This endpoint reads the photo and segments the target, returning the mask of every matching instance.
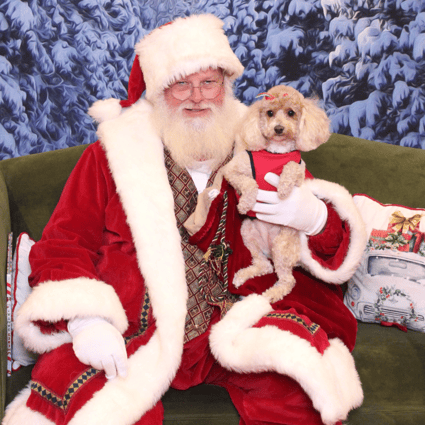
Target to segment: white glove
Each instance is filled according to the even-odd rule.
[[[289,196],[283,200],[279,198],[277,192],[262,190],[258,190],[257,201],[252,210],[256,213],[256,217],[263,221],[293,228],[309,235],[315,235],[321,232],[326,224],[328,212],[325,203],[316,197],[305,185],[299,187],[295,186]],[[264,178],[268,183],[276,187],[279,182],[279,175],[272,173],[267,173]]]
[[[104,370],[108,380],[116,377],[117,373],[122,377],[127,377],[128,361],[123,337],[115,327],[107,321],[99,317],[88,317],[78,318],[78,317],[68,322],[68,331],[72,337],[73,349],[77,358],[83,363],[91,366],[99,370]]]

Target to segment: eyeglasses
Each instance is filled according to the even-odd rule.
[[[184,81],[179,81],[170,86],[169,88],[171,95],[176,99],[182,101],[188,99],[192,95],[195,88],[199,88],[202,96],[206,99],[209,100],[215,99],[220,93],[221,88],[224,82],[220,83],[218,81],[212,80],[206,80],[201,82],[199,86],[193,86],[192,82]]]

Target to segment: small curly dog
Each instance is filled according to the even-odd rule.
[[[240,195],[238,209],[240,213],[255,216],[250,211],[256,202],[260,182],[260,188],[277,191],[273,186],[266,187],[269,183],[261,183],[261,179],[268,171],[272,171],[280,176],[277,192],[280,199],[285,199],[291,192],[294,186],[302,186],[305,176],[305,166],[301,159],[300,151],[310,151],[327,141],[330,135],[329,120],[324,111],[317,106],[314,100],[306,98],[296,90],[290,87],[281,85],[272,88],[267,93],[263,93],[264,97],[250,106],[236,137],[237,145],[242,149],[222,170],[224,178],[235,188]],[[245,218],[240,231],[245,244],[252,256],[252,264],[236,273],[233,283],[237,288],[251,278],[274,272],[270,257],[279,280],[262,294],[272,303],[281,299],[291,291],[295,284],[292,270],[300,259],[300,240],[298,230],[265,222],[254,218]]]

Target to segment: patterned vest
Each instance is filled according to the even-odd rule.
[[[167,170],[169,182],[172,189],[175,206],[175,214],[179,231],[182,239],[181,243],[186,267],[186,279],[188,287],[188,293],[187,314],[185,328],[185,343],[205,332],[208,326],[215,305],[222,308],[222,303],[212,301],[223,296],[223,289],[217,276],[210,265],[202,261],[204,254],[198,247],[189,243],[189,235],[183,225],[184,223],[194,211],[197,203],[198,193],[194,183],[186,169],[182,169],[172,158],[168,150],[165,150],[165,165]],[[217,172],[213,172],[209,179],[208,185],[211,185]],[[222,164],[223,165],[228,162],[231,158],[230,154]],[[232,301],[226,301],[226,306]],[[205,274],[201,280],[203,273]]]

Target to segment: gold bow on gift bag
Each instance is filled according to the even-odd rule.
[[[405,218],[400,211],[397,211],[392,214],[390,223],[396,231],[400,232],[405,233],[409,230],[413,232],[417,225],[421,221],[422,214],[416,214],[409,218]]]

